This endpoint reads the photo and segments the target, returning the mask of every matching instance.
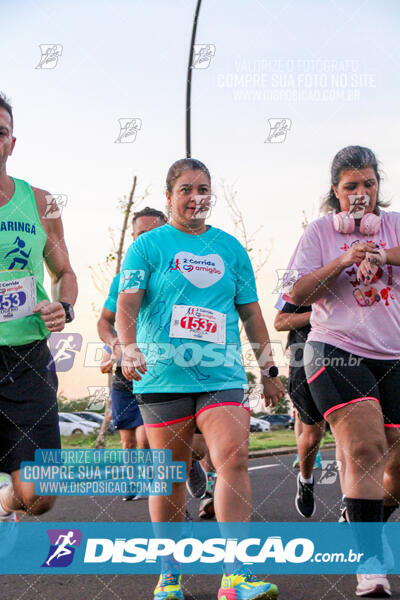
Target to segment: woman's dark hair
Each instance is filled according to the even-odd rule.
[[[167,174],[166,183],[167,190],[171,192],[176,181],[185,171],[190,170],[199,170],[205,173],[208,177],[211,183],[211,177],[208,168],[200,161],[196,159],[190,158],[183,158],[185,159],[180,159],[173,163],[169,169]]]
[[[339,151],[335,156],[332,162],[331,169],[331,187],[329,192],[323,200],[321,207],[321,213],[327,213],[331,211],[337,212],[340,211],[340,204],[334,192],[333,187],[338,185],[343,172],[352,169],[358,169],[373,168],[379,185],[381,180],[378,162],[374,153],[368,148],[360,146],[347,146]],[[379,207],[387,207],[390,203],[379,200],[379,189],[378,192],[376,205]]]

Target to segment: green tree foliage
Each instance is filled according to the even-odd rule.
[[[256,383],[256,377],[252,372],[248,371],[246,371],[247,381],[248,379],[248,384],[251,385]]]
[[[85,398],[69,401],[66,397],[62,395],[58,397],[58,406],[59,412],[69,412],[84,411],[88,410],[89,397]]]

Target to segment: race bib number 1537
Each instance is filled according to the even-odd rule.
[[[225,344],[226,333],[226,314],[206,308],[186,305],[174,305],[172,313],[170,329],[169,333],[170,337],[192,339],[219,344]]]
[[[0,282],[0,323],[31,315],[36,304],[36,278],[32,276],[22,278],[18,278],[11,280]]]

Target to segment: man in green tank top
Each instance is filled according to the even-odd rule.
[[[77,295],[76,277],[71,267],[64,238],[62,222],[55,201],[49,193],[42,189],[32,187],[25,181],[7,175],[6,164],[14,149],[16,139],[13,135],[13,110],[4,95],[0,94],[0,432],[0,521],[15,521],[17,511],[38,515],[48,511],[54,503],[55,497],[36,496],[33,483],[20,481],[20,462],[34,460],[35,449],[60,448],[57,402],[57,375],[48,366],[52,359],[46,342],[51,333],[63,331],[65,323],[73,320],[73,308]],[[51,277],[53,301],[50,301],[43,286],[44,262]]]

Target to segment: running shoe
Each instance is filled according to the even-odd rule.
[[[322,464],[320,451],[318,450],[315,460],[313,469],[322,469]]]
[[[357,580],[358,584],[356,590],[356,596],[365,596],[377,598],[391,597],[391,589],[386,574],[381,573],[379,574],[370,574],[376,571],[382,571],[383,569],[381,563],[374,557],[370,557],[364,564],[359,567],[357,574]]]
[[[125,502],[129,501],[133,501],[138,500],[144,496],[138,495],[129,495],[124,497],[121,499]]]
[[[297,454],[294,461],[292,465],[292,468],[300,468],[300,466],[299,455]]]
[[[0,489],[6,487],[11,484],[12,480],[10,475],[7,473],[0,472]],[[17,513],[13,511],[7,515],[0,516],[0,522],[15,522],[18,520],[17,517]]]
[[[158,583],[154,591],[154,600],[184,600],[183,594],[181,590],[181,574],[172,572],[166,571],[160,574]]]
[[[276,600],[279,594],[277,586],[259,579],[254,575],[252,575],[248,569],[242,566],[234,571],[232,575],[224,575],[222,579],[221,586],[218,593],[218,600]]]
[[[300,515],[306,518],[310,518],[314,515],[316,508],[313,491],[314,485],[314,478],[312,483],[302,483],[300,479],[301,474],[299,472],[297,479],[297,494],[295,500],[295,504],[296,508]]]
[[[186,486],[189,493],[192,497],[201,498],[205,494],[207,487],[207,476],[206,472],[200,462],[196,460],[192,460],[192,463],[188,478],[187,479]]]
[[[199,519],[212,519],[215,517],[214,500],[213,494],[207,491],[204,496],[201,500],[199,506]]]
[[[211,493],[212,494],[214,493],[215,483],[216,485],[217,474],[214,472],[207,472],[207,492]]]

